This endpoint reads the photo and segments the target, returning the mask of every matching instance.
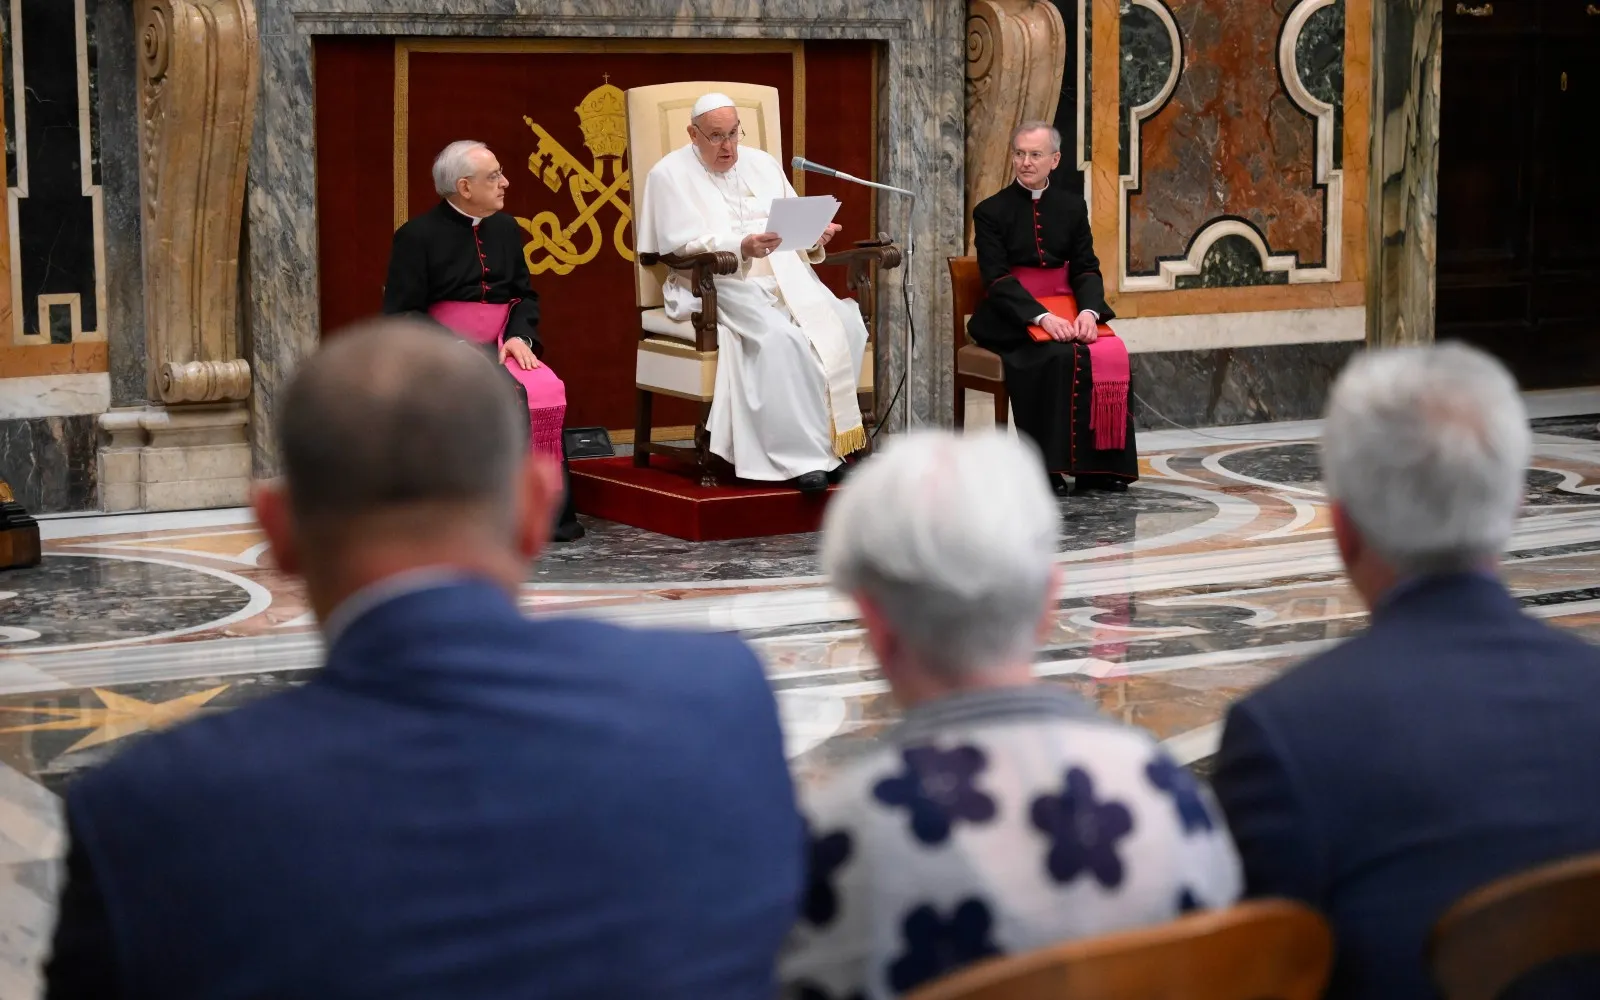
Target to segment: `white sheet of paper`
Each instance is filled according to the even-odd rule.
[[[831,195],[773,199],[766,230],[778,234],[784,240],[775,250],[782,251],[790,250],[803,251],[815,245],[839,209],[840,203]]]

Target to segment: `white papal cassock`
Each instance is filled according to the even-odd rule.
[[[685,254],[726,250],[740,256],[739,272],[716,278],[719,356],[709,427],[711,452],[731,462],[741,479],[786,480],[809,472],[830,470],[867,442],[855,393],[867,335],[858,305],[834,297],[810,267],[825,256],[825,250],[775,252],[768,258],[745,258],[739,247],[745,236],[765,232],[772,200],[796,195],[778,162],[761,149],[741,147],[735,164],[723,174],[708,170],[691,144],[662,157],[646,177],[638,245],[642,252]],[[689,320],[700,304],[686,272],[673,270],[664,288],[665,312],[674,320]]]

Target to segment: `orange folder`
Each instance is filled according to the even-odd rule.
[[[1044,297],[1037,299],[1051,314],[1070,321],[1076,319],[1079,313],[1074,296],[1066,295]],[[1043,328],[1036,325],[1029,325],[1028,330],[1031,339],[1037,342],[1053,341],[1053,339]]]

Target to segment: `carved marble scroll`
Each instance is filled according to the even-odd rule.
[[[1048,0],[971,0],[968,8],[965,171],[966,209],[965,239],[970,253],[972,245],[971,211],[978,202],[1000,190],[1011,178],[1008,143],[1010,132],[1025,120],[1054,121],[1066,51],[1066,29],[1056,5]]]
[[[241,358],[237,317],[239,251],[246,171],[257,97],[259,55],[254,0],[141,0],[141,133],[145,304],[151,396],[165,403],[209,403],[245,399],[250,393],[249,363]]]

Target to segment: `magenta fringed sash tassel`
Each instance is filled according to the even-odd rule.
[[[1090,425],[1096,450],[1117,450],[1125,447],[1131,370],[1131,363],[1126,346],[1105,323],[1098,325],[1099,338],[1088,346],[1092,390],[1090,412]],[[1047,268],[1016,266],[1010,271],[1034,298],[1072,297],[1067,267]],[[1062,318],[1076,319],[1075,301],[1073,315]]]
[[[528,401],[532,451],[545,454],[559,460],[563,457],[562,432],[567,404],[564,383],[546,364],[525,371],[514,358],[506,357],[506,369],[525,389]],[[430,315],[465,339],[482,345],[498,347],[502,343],[504,330],[514,303],[440,302],[429,309]]]

